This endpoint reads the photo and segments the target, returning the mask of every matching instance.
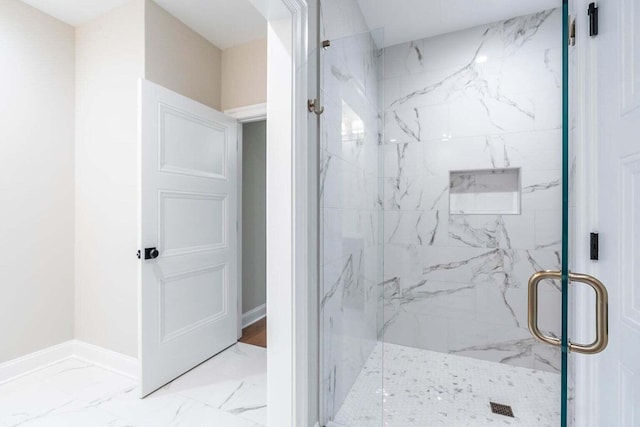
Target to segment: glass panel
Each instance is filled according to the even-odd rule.
[[[510,406],[518,425],[560,425],[561,351],[533,339],[527,327],[527,281],[535,271],[561,269],[562,211],[562,91],[562,10],[547,9],[424,38],[414,38],[385,48],[385,85],[392,98],[385,101],[384,142],[384,248],[385,270],[384,389],[387,395],[383,412],[386,425],[476,425],[508,421],[505,415],[492,413],[490,402]],[[539,288],[539,323],[545,334],[561,336],[561,283],[545,282]],[[498,174],[506,170],[519,171],[517,179],[499,182],[486,171]],[[462,171],[467,171],[465,179],[473,179],[475,184],[454,182]]]
[[[378,142],[378,54],[371,31],[330,40],[332,45],[322,53],[321,63],[322,85],[321,99],[324,109],[321,119],[320,187],[321,261],[321,379],[320,416],[322,425],[355,425],[362,414],[363,405],[367,406],[366,425],[382,425],[382,389],[381,346],[378,337],[382,319],[381,306],[382,297],[380,284],[382,271],[381,232],[382,217],[380,206]],[[352,28],[342,28],[347,34]]]
[[[546,1],[526,2],[512,9],[483,7],[483,15],[458,21],[443,8],[435,18],[431,9],[404,11],[402,2],[369,2],[325,0],[323,6],[324,27],[334,30],[342,24],[384,26],[385,38],[371,37],[371,33],[333,40],[325,53],[322,176],[323,186],[325,302],[323,309],[323,426],[331,420],[345,426],[473,425],[500,424],[562,426],[564,377],[562,350],[537,341],[528,330],[528,279],[539,270],[562,270],[567,244],[563,234],[566,218],[567,147],[563,116],[563,39],[563,10]],[[538,324],[544,335],[561,337],[566,303],[560,282],[545,281],[540,284]],[[353,286],[354,276],[376,279]],[[380,133],[373,146],[373,130]],[[377,75],[377,86],[368,78]],[[371,117],[378,114],[379,126]],[[378,61],[368,59],[373,52]]]
[[[569,299],[570,295],[568,278],[570,258],[569,253],[569,243],[571,236],[569,222],[570,214],[569,193],[572,177],[570,173],[570,163],[574,150],[570,150],[569,129],[570,125],[569,116],[569,20],[568,0],[563,0],[562,5],[562,83],[561,87],[562,95],[562,199],[562,249],[561,262],[562,278],[561,289],[562,299],[561,308],[562,326],[561,335],[562,339],[561,354],[561,398],[560,403],[561,407],[560,426],[574,425],[571,419],[571,409],[569,405],[569,379],[573,377],[573,371],[569,369],[569,339],[570,333],[569,316]]]

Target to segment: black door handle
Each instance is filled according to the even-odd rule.
[[[159,255],[159,251],[154,247],[150,248],[145,248],[144,251],[144,258],[145,260],[152,259],[156,259]]]

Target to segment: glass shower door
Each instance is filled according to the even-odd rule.
[[[366,426],[477,426],[488,425],[561,426],[566,415],[566,349],[537,340],[530,331],[529,279],[538,271],[566,271],[568,126],[563,113],[563,92],[566,85],[566,12],[561,8],[530,7],[530,12],[433,34],[427,25],[401,40],[399,27],[410,26],[419,10],[412,15],[391,14],[382,3],[326,0],[322,6],[334,13],[323,13],[327,33],[335,32],[340,23],[361,13],[361,25],[371,16],[387,16],[395,31],[391,41],[369,31],[331,40],[323,54],[321,178],[322,269],[321,338],[322,358],[321,425]],[[536,324],[543,335],[560,341],[566,334],[566,280],[561,276],[538,281]],[[357,32],[355,26],[342,33]]]
[[[384,47],[384,84],[385,88],[383,156],[384,276],[384,422],[388,425],[482,425],[498,423],[534,426],[561,426],[562,350],[533,338],[528,326],[528,279],[539,270],[562,270],[563,207],[563,121],[562,116],[563,10],[549,9]],[[546,335],[561,338],[563,321],[561,281],[547,279],[539,285],[538,323]]]
[[[332,39],[321,53],[322,104],[324,111],[320,117],[320,213],[321,259],[320,330],[321,374],[320,412],[321,425],[351,426],[355,417],[360,415],[363,404],[372,405],[372,410],[364,415],[367,425],[382,425],[382,401],[383,397],[381,357],[378,337],[381,326],[381,289],[382,255],[380,242],[382,217],[379,204],[378,149],[379,130],[378,121],[378,97],[377,50],[370,32]],[[365,402],[358,400],[360,395],[353,392],[356,384],[364,390]]]

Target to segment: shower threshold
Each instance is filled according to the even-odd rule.
[[[327,426],[348,427],[467,426],[473,427],[503,425],[519,426],[556,427],[560,425],[560,374],[535,370],[459,356],[385,343],[378,342],[333,421]],[[498,402],[513,408],[513,417],[493,413],[490,402]]]

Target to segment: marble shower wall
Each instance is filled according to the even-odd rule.
[[[381,241],[382,218],[380,205],[379,150],[377,50],[369,33],[331,39],[331,47],[323,52],[323,102],[325,110],[321,120],[321,237],[322,243],[321,262],[322,284],[321,316],[322,356],[321,366],[322,396],[321,420],[324,424],[336,414],[377,342],[382,316],[382,278]]]
[[[560,368],[560,354],[554,349],[536,343],[527,330],[527,280],[534,271],[560,268],[561,234],[561,119],[561,10],[549,11],[386,48],[383,57],[384,74],[379,83],[384,105],[383,169],[384,245],[384,341],[392,343],[555,372]],[[449,214],[449,171],[520,168],[520,214]],[[559,335],[561,313],[559,284],[545,282],[540,291],[540,328]]]

